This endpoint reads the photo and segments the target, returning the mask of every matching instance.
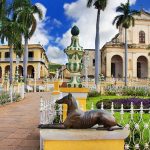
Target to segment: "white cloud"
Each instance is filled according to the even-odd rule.
[[[58,47],[50,45],[49,46],[47,50],[47,55],[50,60],[50,62],[61,64],[65,64],[65,62],[67,62],[66,54],[62,51],[64,50],[60,50]]]
[[[57,47],[53,46],[49,44],[52,39],[53,41],[54,37],[50,36],[50,31],[46,30],[46,24],[49,22],[51,22],[51,27],[49,27],[50,30],[54,28],[52,26],[59,27],[63,24],[58,20],[56,18],[52,19],[52,18],[46,16],[47,9],[42,4],[38,3],[35,4],[39,6],[38,7],[42,10],[43,14],[43,20],[39,20],[38,16],[36,15],[35,15],[37,22],[37,27],[35,32],[33,36],[29,41],[30,44],[39,44],[39,43],[45,47],[48,47],[46,51],[48,57],[50,61],[56,63],[65,64],[66,60],[67,61],[65,53]]]
[[[54,18],[53,22],[55,26],[56,25],[58,27],[60,27],[62,24],[60,21],[55,18]]]
[[[79,0],[77,1],[72,3],[68,3],[64,5],[64,8],[66,16],[74,20],[73,25],[75,24],[79,27],[80,31],[80,44],[85,48],[94,48],[95,39],[96,21],[97,12],[94,8],[94,7],[89,9],[89,8],[86,7],[87,0]],[[101,46],[111,39],[118,31],[117,30],[112,24],[112,22],[114,18],[117,14],[115,11],[116,7],[120,5],[120,3],[124,3],[126,1],[122,0],[108,0],[108,5],[105,11],[103,12],[101,12],[100,29],[100,38]],[[63,34],[62,38],[58,40],[61,45],[65,47],[69,45],[70,43],[71,34],[70,33],[70,29],[65,33]],[[130,0],[130,3],[133,4],[137,1],[135,0]]]
[[[80,45],[84,47],[85,48],[94,48],[95,39],[95,35],[96,17],[97,13],[96,9],[92,8],[90,8],[90,9],[86,7],[87,0],[77,0],[76,2],[68,3],[67,2],[64,6],[64,10],[66,15],[66,17],[73,19],[72,26],[75,25],[79,26],[80,32]],[[38,6],[43,10],[44,14],[44,20],[42,21],[38,20],[38,24],[37,29],[33,37],[31,38],[30,43],[38,43],[40,42],[43,46],[48,45],[50,40],[53,39],[59,45],[65,48],[71,43],[71,34],[70,32],[71,28],[62,35],[62,37],[57,37],[57,38],[49,36],[48,32],[45,28],[46,22],[47,24],[48,19],[50,19],[53,25],[55,24],[55,27],[60,27],[62,24],[59,20],[55,19],[52,20],[51,19],[46,17],[46,9],[43,5],[38,3]],[[118,31],[117,30],[112,24],[113,19],[117,14],[115,11],[116,7],[125,2],[124,0],[108,0],[108,5],[105,11],[101,13],[101,17],[100,28],[101,32],[100,33],[101,37],[100,42],[101,42],[101,46],[111,39]],[[48,58],[49,58],[51,62],[65,64],[67,60],[66,58],[66,54],[59,48],[55,46],[51,45],[49,45],[47,51]],[[137,1],[135,0],[130,0],[130,3],[133,4]]]
[[[39,44],[39,43],[44,46],[48,45],[49,41],[50,40],[54,38],[50,36],[48,31],[47,31],[45,27],[47,22],[49,18],[47,17],[46,16],[47,9],[42,4],[38,3],[35,4],[42,10],[43,14],[43,20],[39,20],[38,16],[36,15],[35,15],[37,22],[37,27],[35,32],[33,36],[29,41],[30,44]]]

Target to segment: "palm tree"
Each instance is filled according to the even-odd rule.
[[[1,28],[0,33],[1,42],[4,43],[5,39],[6,41],[7,39],[9,48],[10,56],[10,75],[9,73],[10,84],[12,84],[12,83],[13,78],[12,80],[13,73],[12,75],[13,70],[12,72],[13,68],[13,48],[16,43],[19,43],[17,42],[21,39],[19,38],[20,36],[21,31],[22,33],[22,29],[21,27],[18,23],[13,20],[8,19],[10,18],[5,18],[5,21],[4,19],[3,24]]]
[[[3,17],[4,15],[5,17],[6,11],[6,0],[1,0],[0,3],[0,21]]]
[[[13,46],[14,52],[16,55],[17,56],[18,55],[20,59],[23,54],[24,49],[23,48],[22,41],[22,37],[21,36],[17,38],[19,39],[14,43],[14,48]]]
[[[113,21],[113,25],[116,24],[116,28],[119,28],[121,25],[125,30],[125,86],[127,86],[127,81],[128,83],[127,79],[128,63],[128,57],[127,59],[128,50],[127,35],[127,30],[130,26],[134,26],[135,19],[134,19],[133,15],[140,15],[140,12],[136,10],[132,10],[130,7],[130,3],[129,0],[126,2],[128,3],[123,4],[122,2],[121,5],[116,8],[116,12],[118,12],[121,14],[117,16],[116,16]]]
[[[36,29],[37,23],[35,16],[35,14],[37,14],[40,20],[41,19],[42,21],[43,15],[42,10],[36,5],[32,5],[30,1],[31,0],[22,0],[21,4],[20,1],[21,0],[14,0],[13,3],[13,8],[15,12],[16,16],[16,18],[17,22],[22,24],[24,27],[24,33],[23,33],[25,41],[24,48],[24,60],[23,67],[24,71],[23,69],[24,81],[26,85],[27,74],[27,70],[28,56],[28,41],[32,36],[34,33]]]
[[[107,5],[107,0],[88,0],[87,3],[87,7],[89,7],[89,8],[93,6],[95,7],[96,10],[97,8],[97,15],[96,30],[95,45],[95,83],[98,91],[99,78],[99,74],[101,73],[100,67],[101,69],[101,60],[100,45],[100,25],[99,27],[100,21],[100,16],[101,10],[104,11]]]
[[[6,16],[6,0],[1,0],[0,3],[0,29],[1,29],[3,22],[3,21]]]

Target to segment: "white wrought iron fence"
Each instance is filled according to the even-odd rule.
[[[134,106],[132,102],[131,105],[129,109],[125,109],[123,103],[120,107],[120,109],[115,109],[114,104],[113,102],[110,107],[110,109],[106,109],[109,111],[114,115],[118,123],[124,127],[129,129],[130,130],[130,134],[128,138],[125,141],[125,150],[150,150],[150,108],[145,110],[142,102],[141,105],[139,109],[134,109]],[[51,98],[48,100],[43,100],[43,98],[41,98],[40,113],[41,114],[40,119],[40,124],[49,124],[62,123],[62,118],[63,110],[61,105],[56,105],[55,100],[56,102],[56,98],[49,97]],[[101,103],[101,110],[104,110],[105,108],[103,103]],[[91,110],[94,109],[94,105],[92,103],[91,108]]]
[[[112,101],[111,108],[106,110],[110,111],[113,115],[114,115],[118,122],[118,123],[124,127],[129,129],[130,130],[130,134],[128,138],[125,141],[125,150],[150,150],[150,108],[148,109],[144,109],[143,103],[141,101],[141,105],[139,109],[134,109],[134,106],[132,102],[131,103],[131,107],[128,109],[124,109],[124,105],[122,104],[120,107],[120,109],[115,109],[114,104]],[[103,110],[105,109],[103,103],[101,103],[101,109]],[[92,104],[91,109],[93,109],[93,105]]]
[[[41,125],[50,124],[54,124],[56,122],[58,123],[62,123],[62,115],[63,111],[62,110],[62,106],[60,105],[58,105],[55,103],[57,99],[56,97],[52,97],[52,96],[47,100],[43,100],[42,96],[40,102],[40,123]],[[61,97],[60,95],[59,97]]]

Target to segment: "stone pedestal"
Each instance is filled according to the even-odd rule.
[[[108,131],[98,131],[95,129],[89,129],[75,130],[70,129],[66,130],[60,129],[41,129],[40,132],[41,146],[41,150],[50,150],[50,149],[55,150],[70,150],[68,149],[75,150],[119,150],[124,150],[124,139],[128,138],[129,132],[127,129],[122,130]]]

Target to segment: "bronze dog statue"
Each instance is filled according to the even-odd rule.
[[[108,111],[102,110],[95,110],[87,111],[85,112],[78,108],[77,102],[75,98],[69,93],[68,95],[57,101],[55,102],[58,104],[67,104],[68,108],[67,109],[67,117],[63,123],[65,128],[80,129],[85,129],[90,128],[97,124],[99,125],[103,125],[105,129],[112,130],[111,127],[117,126],[118,125],[116,121],[115,120],[114,116],[109,113]]]

